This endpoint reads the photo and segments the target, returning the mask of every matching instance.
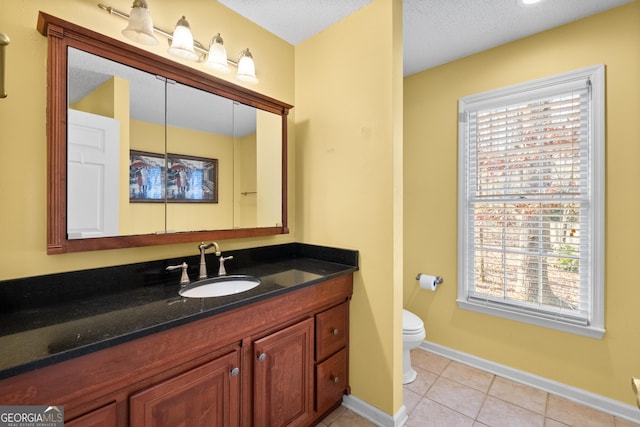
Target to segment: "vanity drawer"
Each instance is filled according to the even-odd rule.
[[[321,414],[339,401],[340,401],[347,388],[347,373],[348,365],[346,348],[344,348],[330,358],[316,366],[316,411]]]
[[[321,361],[345,346],[347,342],[348,314],[348,304],[346,302],[316,315],[315,331],[316,343],[316,361]]]

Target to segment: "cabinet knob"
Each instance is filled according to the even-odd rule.
[[[236,368],[231,369],[230,374],[230,376],[234,377],[238,375],[239,375],[240,369],[238,367],[234,367]]]
[[[262,361],[266,360],[266,354],[264,353],[262,353],[258,355],[258,360],[262,362]]]
[[[338,376],[334,376],[332,374],[330,378],[332,382],[336,384],[339,383],[340,379]]]
[[[333,328],[332,327],[331,332],[334,335],[338,335],[339,333],[339,329],[337,328]]]

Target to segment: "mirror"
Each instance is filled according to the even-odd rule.
[[[37,30],[48,37],[48,121],[49,179],[48,253],[56,253],[280,234],[287,233],[286,184],[286,117],[291,106],[134,47],[40,12]]]

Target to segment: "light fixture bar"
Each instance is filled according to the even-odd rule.
[[[113,15],[129,20],[130,18],[129,14],[126,13],[109,6],[99,3],[98,7],[104,10]],[[208,53],[208,49],[204,47],[204,45],[198,41],[194,39],[194,50],[198,51],[201,55],[198,61],[200,62],[204,61],[206,56]],[[159,28],[153,26],[153,31],[167,38],[169,42],[173,41],[173,34],[169,32]],[[227,59],[227,62],[236,67],[238,66],[238,62],[234,61],[230,59]]]

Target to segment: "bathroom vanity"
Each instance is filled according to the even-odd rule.
[[[353,286],[353,272],[357,270],[357,252],[298,244],[288,244],[233,252],[234,259],[229,268],[262,279],[261,285],[247,292],[219,298],[178,298],[178,274],[160,273],[161,266],[174,260],[120,267],[126,271],[136,271],[129,287],[110,294],[88,296],[52,306],[28,307],[24,297],[17,297],[20,287],[60,288],[63,281],[104,280],[122,273],[117,267],[114,271],[93,271],[62,274],[41,279],[50,283],[46,286],[33,282],[36,278],[0,283],[0,292],[5,302],[0,315],[1,337],[0,402],[4,405],[64,405],[66,426],[184,425],[195,426],[251,426],[312,425],[340,404],[344,394],[349,392],[348,379],[349,306]],[[27,317],[50,316],[56,319],[50,322],[40,318],[28,323]],[[152,284],[142,283],[154,274],[164,276]],[[7,299],[22,299],[7,307]],[[10,353],[22,360],[12,362]],[[207,262],[213,267],[216,261],[214,257]],[[192,259],[187,259],[189,265],[197,266]],[[39,350],[34,341],[43,341]]]

